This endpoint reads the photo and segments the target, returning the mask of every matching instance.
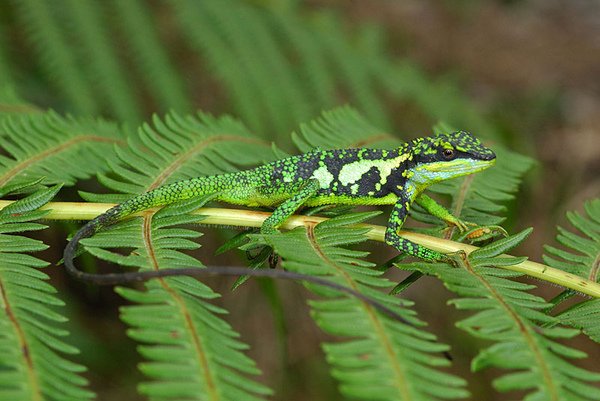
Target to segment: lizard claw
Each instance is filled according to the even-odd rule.
[[[475,223],[463,221],[459,219],[458,219],[454,222],[449,223],[453,226],[457,227],[461,233],[465,232],[466,231],[471,227],[477,227],[477,224]]]
[[[489,226],[477,227],[468,231],[464,232],[457,240],[461,242],[467,239],[471,240],[482,241],[499,236],[507,237],[508,235],[505,229],[500,226],[493,225]]]
[[[450,220],[446,220],[447,227],[443,231],[451,230],[454,228],[458,229],[460,233],[462,233],[469,230],[469,227],[477,227],[477,224],[471,222],[463,221],[459,219],[454,219]]]

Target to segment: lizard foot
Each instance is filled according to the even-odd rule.
[[[477,227],[463,233],[457,240],[461,242],[467,239],[473,242],[479,242],[483,241],[500,236],[505,237],[509,236],[505,229],[500,226],[494,225],[490,226],[485,226]]]
[[[447,227],[443,230],[450,230],[454,228],[456,228],[462,233],[469,230],[470,228],[477,227],[476,223],[469,222],[458,219],[454,220],[448,221],[446,221]]]

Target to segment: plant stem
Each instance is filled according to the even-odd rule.
[[[505,269],[518,272],[571,289],[583,294],[596,298],[600,298],[600,284],[552,267],[528,260],[515,265],[500,267]],[[201,224],[212,225],[247,227],[260,227],[265,219],[271,215],[267,212],[248,210],[216,208],[201,208],[194,213],[205,216]],[[51,220],[89,220],[104,212],[115,204],[104,203],[66,202],[51,202],[40,208],[46,210],[52,210],[43,218]],[[450,253],[462,250],[468,254],[477,249],[475,246],[412,232],[402,230],[398,233],[405,238],[434,250],[444,253]],[[294,215],[287,219],[282,228],[287,230],[302,226],[317,224],[328,219],[323,217]],[[367,239],[384,242],[385,227],[371,224],[360,224],[356,226],[372,229],[366,234]],[[0,201],[0,209],[5,207],[13,201]],[[144,211],[137,214],[142,215]]]

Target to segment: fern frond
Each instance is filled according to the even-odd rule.
[[[323,52],[327,54],[335,68],[341,72],[338,85],[349,92],[352,102],[362,113],[379,126],[388,128],[392,126],[382,99],[375,85],[377,77],[370,70],[361,53],[352,43],[343,29],[341,22],[331,15],[320,15],[316,28],[320,33],[320,40],[324,47]]]
[[[525,398],[533,400],[568,401],[599,400],[600,396],[595,387],[587,383],[600,381],[600,373],[590,372],[572,365],[568,360],[586,357],[584,353],[559,343],[559,339],[570,338],[578,334],[577,330],[558,327],[550,328],[544,326],[558,321],[542,311],[550,305],[539,297],[530,293],[535,286],[511,280],[522,274],[495,268],[493,266],[519,263],[523,258],[508,259],[500,255],[520,243],[531,230],[526,230],[522,233],[499,241],[475,251],[457,268],[441,263],[433,264],[415,263],[401,266],[404,268],[416,269],[425,274],[432,274],[440,278],[448,289],[462,297],[451,301],[457,308],[476,311],[473,315],[457,323],[458,327],[477,337],[494,341],[493,345],[480,352],[472,363],[472,369],[477,370],[489,367],[517,370],[496,379],[493,383],[498,391],[527,390],[532,392]]]
[[[234,108],[242,119],[256,132],[265,132],[267,123],[264,119],[264,113],[260,103],[254,100],[257,89],[254,84],[253,80],[248,79],[242,67],[229,47],[226,39],[212,28],[213,23],[198,7],[194,2],[188,1],[173,2],[173,9],[184,35],[192,48],[204,53],[212,72],[220,81],[227,91]]]
[[[0,121],[10,116],[17,114],[34,114],[43,112],[38,107],[27,102],[18,95],[13,86],[9,85],[4,86],[0,85]],[[0,137],[5,136],[5,131],[0,129]]]
[[[139,385],[139,391],[154,400],[182,399],[191,400],[259,400],[271,393],[269,389],[246,376],[260,374],[253,361],[241,352],[248,347],[238,340],[239,335],[223,320],[217,316],[227,312],[207,302],[219,296],[208,287],[195,279],[186,277],[153,280],[146,284],[146,291],[121,288],[117,290],[122,296],[139,305],[123,307],[121,311],[121,319],[132,327],[128,333],[133,339],[144,344],[137,349],[148,361],[140,364],[140,370],[154,381]],[[163,208],[154,215],[129,220],[82,242],[93,255],[115,263],[144,270],[152,270],[182,267],[202,267],[201,263],[181,251],[197,249],[199,245],[194,240],[202,234],[176,226],[198,222],[202,217],[186,214],[200,207],[206,202],[206,197]],[[133,252],[123,256],[106,248],[133,248]]]
[[[378,84],[397,101],[407,101],[415,104],[422,113],[429,117],[431,121],[444,121],[454,126],[496,139],[498,138],[497,129],[485,119],[477,108],[458,88],[456,83],[443,77],[436,79],[428,75],[416,64],[408,60],[393,60],[381,54],[379,57],[363,54],[363,59],[369,66]]]
[[[48,201],[59,191],[60,185],[53,188],[43,189],[0,210],[0,305],[2,305],[0,318],[0,400],[40,400],[73,401],[91,399],[95,394],[84,388],[88,381],[80,375],[86,368],[63,358],[64,354],[74,354],[79,351],[62,339],[69,333],[59,326],[67,320],[56,308],[65,304],[55,296],[56,289],[47,282],[48,276],[39,270],[49,264],[29,254],[43,250],[48,247],[40,241],[25,237],[19,234],[47,228],[35,221],[43,217],[47,212],[36,210]]]
[[[161,107],[161,111],[165,112],[171,109],[181,112],[189,112],[192,108],[188,97],[180,78],[180,73],[176,71],[169,59],[166,49],[161,43],[155,29],[156,25],[144,4],[136,0],[121,1],[117,0],[111,3],[117,12],[118,21],[131,50],[131,55],[136,61],[136,67],[140,72],[150,93]]]
[[[567,212],[567,218],[570,222],[580,233],[575,233],[558,226],[557,241],[567,249],[561,249],[548,245],[544,246],[545,253],[543,257],[544,262],[553,267],[596,282],[600,282],[600,199],[593,199],[584,204],[585,215],[577,212]],[[571,307],[557,316],[563,323],[579,328],[592,339],[600,343],[600,326],[597,321],[600,316],[600,302],[596,300],[591,300]]]
[[[5,32],[6,30],[0,24],[0,91],[3,88],[14,85],[12,67],[10,63],[8,44],[6,40],[7,36]]]
[[[99,175],[100,181],[107,187],[122,193],[118,195],[100,195],[81,193],[86,200],[100,201],[113,200],[122,201],[131,195],[145,192],[170,182],[201,176],[234,171],[236,166],[259,165],[271,157],[271,145],[265,141],[255,137],[240,123],[229,117],[216,118],[199,112],[196,116],[182,116],[172,111],[162,120],[156,115],[153,119],[153,126],[144,123],[139,130],[138,135],[130,135],[127,148],[117,149],[117,161],[109,161],[111,171],[111,175]]]
[[[269,120],[280,125],[274,125],[275,132],[287,132],[298,123],[312,117],[314,108],[311,93],[306,90],[304,83],[296,75],[293,61],[286,58],[286,51],[287,45],[278,43],[274,38],[276,34],[269,23],[268,13],[238,1],[224,0],[211,0],[203,3],[210,6],[218,20],[230,19],[232,23],[231,38],[239,41],[240,46],[249,45],[253,55],[247,61],[246,68],[255,71],[260,87],[260,91],[273,99],[264,105],[269,111],[268,116]],[[225,3],[229,3],[231,12],[226,11]],[[251,43],[246,42],[251,38]]]
[[[336,94],[336,73],[329,66],[325,50],[319,41],[319,32],[311,29],[307,29],[299,15],[298,10],[273,10],[268,17],[272,22],[275,39],[279,40],[281,49],[288,52],[287,58],[297,60],[298,66],[297,75],[301,82],[305,82],[306,88],[309,94],[313,108],[311,113],[316,114],[319,110],[332,108],[337,105]]]
[[[464,387],[465,381],[441,370],[450,363],[440,354],[447,350],[447,346],[436,342],[435,336],[420,328],[412,327],[383,315],[363,300],[344,298],[340,293],[310,284],[310,290],[329,299],[310,302],[314,319],[325,332],[345,338],[343,342],[323,345],[328,361],[332,366],[332,375],[340,381],[340,391],[349,397],[368,400],[433,400],[463,398],[468,394]],[[349,227],[379,213],[370,212],[344,215],[307,228],[298,228],[283,234],[258,235],[282,257],[284,267],[291,271],[323,277],[375,299],[403,316],[415,326],[424,325],[408,307],[411,303],[378,291],[389,287],[393,284],[380,276],[382,272],[370,269],[375,265],[364,260],[366,252],[351,250],[347,246],[364,241],[366,229]]]
[[[42,0],[19,0],[14,2],[16,14],[26,31],[28,40],[40,59],[40,66],[50,82],[54,86],[62,93],[71,111],[77,114],[90,115],[97,115],[100,109],[91,84],[82,72],[81,66],[69,43],[69,39],[64,30],[65,26],[55,13],[56,9],[49,3]]]
[[[558,234],[556,238],[559,243],[569,250],[564,250],[548,245],[544,246],[545,254],[542,259],[549,265],[576,275],[586,277],[593,281],[598,282],[600,279],[600,199],[594,199],[584,203],[585,214],[583,215],[577,212],[567,212],[567,220],[580,232],[576,234],[558,226]]]
[[[72,0],[65,0],[58,2],[53,2],[52,6],[68,17],[69,39],[80,45],[71,49],[79,52],[79,57],[88,72],[88,76],[92,78],[101,97],[113,116],[124,122],[137,123],[141,120],[140,106],[135,95],[136,91],[116,51],[117,47],[111,42],[110,29],[107,23],[105,4],[95,2]]]
[[[0,186],[13,185],[43,177],[50,184],[63,182],[67,185],[72,185],[78,179],[86,178],[99,171],[105,171],[107,158],[112,152],[113,146],[120,141],[119,132],[116,125],[99,120],[85,119],[77,119],[70,117],[61,117],[56,112],[50,112],[27,115],[9,116],[0,120],[0,129],[4,135],[0,148],[9,155],[0,157]]]
[[[402,142],[391,134],[375,126],[353,108],[346,106],[323,112],[321,117],[306,124],[302,124],[299,132],[295,132],[291,135],[295,145],[302,152],[307,152],[315,148],[327,149],[367,147],[380,148],[391,148],[399,146]]]
[[[589,338],[598,343],[600,343],[600,316],[600,299],[594,299],[579,303],[561,313],[557,317],[561,323],[567,325],[581,329]]]
[[[175,10],[189,40],[203,51],[214,71],[227,87],[232,98],[241,116],[255,132],[287,132],[297,123],[309,117],[310,98],[293,72],[290,62],[286,60],[281,49],[272,37],[272,33],[268,30],[264,15],[252,6],[236,1],[207,0],[202,2],[187,1],[174,3]]]
[[[154,381],[140,386],[140,391],[154,399],[258,400],[271,391],[245,376],[259,373],[254,363],[240,352],[247,347],[236,339],[239,335],[224,321],[217,316],[225,312],[206,301],[219,296],[196,280],[184,277],[148,282],[146,292],[123,289],[118,290],[124,297],[141,305],[123,308],[122,319],[134,328],[129,333],[135,339],[148,345],[140,346],[140,353],[150,361],[141,365],[141,370]],[[195,117],[182,117],[172,112],[164,120],[154,117],[153,126],[146,124],[139,130],[139,135],[130,137],[128,148],[117,150],[120,163],[111,163],[113,177],[101,176],[101,181],[110,188],[128,194],[101,196],[113,199],[140,193],[171,181],[234,170],[236,165],[260,164],[272,152],[269,144],[252,136],[243,125],[230,118],[215,118],[200,114]],[[199,248],[193,240],[201,234],[175,226],[197,222],[199,217],[186,215],[201,205],[207,199],[197,199],[164,208],[155,214],[129,220],[82,242],[91,253],[100,258],[116,263],[142,269],[165,269],[177,267],[202,267],[201,263],[182,251]],[[120,255],[107,248],[134,248],[130,254]],[[88,193],[85,198],[99,198]]]

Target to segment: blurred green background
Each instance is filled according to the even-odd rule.
[[[431,133],[431,126],[441,120],[473,132],[490,143],[499,142],[540,162],[526,180],[517,200],[510,205],[508,228],[513,231],[532,225],[536,230],[521,252],[539,261],[544,243],[552,243],[556,224],[566,225],[565,210],[581,210],[583,200],[600,195],[600,1],[454,1],[200,0],[196,1],[86,0],[16,0],[0,2],[0,88],[12,87],[31,104],[67,114],[97,116],[120,122],[133,129],[155,113],[162,115],[171,109],[190,113],[197,109],[216,114],[230,114],[242,120],[251,130],[293,153],[289,133],[327,109],[350,104],[381,128],[406,139]],[[229,319],[252,347],[250,353],[265,373],[262,379],[271,385],[282,400],[334,400],[338,395],[318,345],[324,337],[308,318],[301,287],[278,282],[288,331],[283,335],[277,330],[267,295],[270,286],[259,280],[218,301],[232,312]],[[123,302],[109,290],[75,286],[57,268],[50,272],[79,321],[72,322],[93,387],[103,400],[139,400],[134,387],[141,377],[135,366],[139,359],[118,318],[117,307]],[[505,399],[491,390],[489,383],[495,372],[469,373],[467,364],[473,355],[464,334],[452,327],[456,311],[444,304],[449,295],[434,279],[423,279],[405,295],[416,302],[418,311],[445,343],[452,344],[456,370],[473,384],[474,399]],[[209,258],[216,245],[210,230],[203,241],[206,264],[232,263],[236,260]],[[57,227],[43,238],[57,250],[63,247],[66,229]],[[600,358],[600,349],[584,341],[575,345],[591,354],[585,365],[592,368]],[[230,280],[213,280],[221,293],[227,293]],[[91,179],[82,188],[99,191],[98,185]],[[384,246],[375,246],[374,253],[392,255]],[[548,288],[540,293],[548,298],[558,291]],[[59,260],[58,254],[48,254],[47,260]],[[73,189],[69,200],[79,199]],[[0,105],[10,113],[11,104]]]

